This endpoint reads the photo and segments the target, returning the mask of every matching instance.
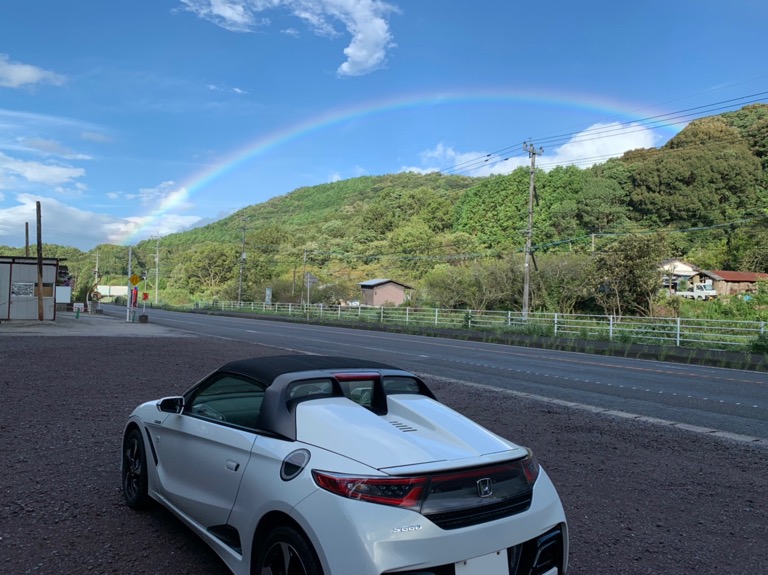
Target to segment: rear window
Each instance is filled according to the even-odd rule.
[[[289,386],[288,395],[289,400],[311,397],[313,398],[333,395],[333,384],[331,379],[314,379],[312,380],[305,380],[294,382]]]
[[[420,394],[421,390],[418,381],[412,378],[404,377],[387,377],[382,380],[386,395],[399,394]]]
[[[365,377],[360,374],[338,374],[336,381],[329,379],[322,379],[302,380],[291,383],[288,389],[288,401],[294,400],[313,399],[338,395],[338,391],[334,392],[335,384],[338,384],[343,396],[366,408],[372,408],[374,389],[378,377]],[[381,384],[385,395],[406,394],[423,394],[422,389],[418,381],[414,378],[397,376],[388,376],[381,379]]]

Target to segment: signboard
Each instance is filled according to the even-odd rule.
[[[34,296],[34,288],[35,284],[26,282],[13,282],[11,286],[11,294],[14,296]]]
[[[130,278],[129,282],[130,281],[132,285],[136,286],[140,282],[142,278],[138,275],[137,274],[133,274]]]

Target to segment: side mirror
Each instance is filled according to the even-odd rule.
[[[184,406],[184,397],[167,397],[160,400],[156,404],[159,411],[163,412],[172,413],[181,413]]]

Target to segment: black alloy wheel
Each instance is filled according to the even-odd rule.
[[[132,429],[125,437],[123,445],[122,478],[123,493],[127,505],[135,510],[146,507],[149,503],[146,455],[142,436],[138,429]]]
[[[314,553],[304,537],[288,526],[283,526],[275,529],[267,538],[262,547],[252,571],[253,575],[323,575],[323,572]]]

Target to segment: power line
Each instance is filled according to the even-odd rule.
[[[539,143],[553,147],[570,142],[576,136],[587,136],[578,138],[578,142],[594,140],[619,135],[624,135],[653,128],[673,126],[681,124],[725,110],[743,107],[750,104],[759,103],[768,100],[768,90],[734,98],[663,114],[660,114],[637,120],[622,122],[578,132],[572,132],[536,139]],[[515,149],[516,145],[510,145],[480,156],[458,163],[453,166],[440,171],[444,175],[459,175],[468,173],[487,165],[493,166],[515,157],[522,157],[522,153],[506,154]],[[628,128],[634,128],[628,132]]]

